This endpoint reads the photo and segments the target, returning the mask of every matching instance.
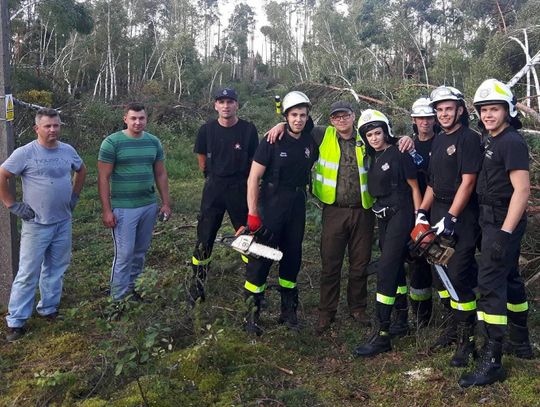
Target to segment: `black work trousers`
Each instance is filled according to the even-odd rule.
[[[222,224],[223,218],[226,210],[235,230],[246,224],[248,211],[247,204],[247,180],[244,178],[234,178],[234,179],[209,176],[206,180],[203,191],[200,210],[198,217],[197,232],[197,242],[193,253],[193,257],[192,261],[194,266],[203,266],[208,265],[217,233]]]
[[[478,206],[473,203],[469,203],[464,209],[458,218],[455,226],[454,235],[456,240],[455,251],[448,263],[447,272],[449,278],[460,300],[454,299],[450,299],[451,306],[454,311],[457,321],[466,321],[473,317],[476,311],[476,298],[473,288],[476,287],[476,279],[475,270],[477,270],[475,256],[476,244],[480,231],[478,220]],[[437,223],[442,217],[446,216],[452,203],[435,200],[431,209],[431,216],[432,224]]]
[[[322,225],[320,250],[322,265],[320,280],[320,302],[319,307],[320,315],[330,318],[334,317],[338,308],[342,267],[346,249],[348,250],[349,268],[349,273],[347,289],[347,301],[350,314],[351,313],[365,309],[367,304],[367,267],[370,261],[374,228],[374,214],[372,210],[360,207],[350,208],[344,208],[333,205],[325,205],[322,214]]]
[[[279,285],[284,288],[296,288],[296,283],[302,260],[302,243],[304,235],[306,211],[306,190],[301,188],[271,187],[266,185],[261,188],[259,200],[259,210],[263,225],[273,233],[273,237],[268,244],[277,247],[282,251],[283,255],[279,265]],[[246,268],[246,281],[245,288],[252,292],[263,292],[266,286],[266,281],[273,261],[262,258],[250,259]]]
[[[526,217],[522,218],[511,235],[507,245],[505,246],[503,259],[495,260],[491,258],[492,252],[491,246],[496,235],[502,226],[507,212],[507,208],[495,207],[487,205],[480,205],[480,224],[482,231],[482,248],[478,278],[478,285],[480,297],[478,301],[478,319],[485,324],[486,330],[490,338],[496,341],[502,341],[507,325],[507,318],[521,326],[526,325],[526,318],[528,307],[524,283],[519,271],[520,244],[526,228]]]
[[[409,234],[414,224],[414,212],[410,192],[407,196],[403,196],[401,204],[397,207],[396,213],[391,216],[384,219],[378,218],[379,238],[381,253],[377,270],[377,292],[376,296],[377,302],[376,312],[382,330],[387,330],[390,323],[391,312],[397,296],[397,288],[406,286],[406,281],[404,263],[408,249],[407,243],[410,238]]]

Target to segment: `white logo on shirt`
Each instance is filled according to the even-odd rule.
[[[237,150],[242,150],[240,143],[236,143],[234,146],[234,149]]]
[[[382,165],[381,168],[383,171],[387,171],[390,167],[388,163],[386,163]]]
[[[287,153],[285,152],[280,152],[280,157],[285,158],[287,157]]]
[[[485,155],[486,158],[492,159],[493,151],[489,150],[486,150]]]
[[[305,158],[310,158],[310,150],[307,146],[305,149]]]

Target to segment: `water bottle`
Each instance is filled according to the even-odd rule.
[[[410,151],[409,152],[416,166],[420,166],[423,162],[424,160],[422,156],[414,149]]]

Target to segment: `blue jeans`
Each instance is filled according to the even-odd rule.
[[[114,300],[118,300],[133,291],[137,277],[139,276],[143,269],[145,256],[151,242],[153,229],[157,218],[158,207],[156,203],[137,208],[114,208],[113,212],[116,219],[116,225],[112,231],[115,253],[112,267],[111,284],[111,293]]]
[[[35,297],[36,288],[39,282],[40,299],[35,310],[41,315],[48,315],[57,311],[61,296],[63,284],[63,276],[70,262],[71,256],[72,227],[71,218],[60,222],[49,225],[38,224],[33,222],[22,222],[19,269],[12,285],[6,320],[8,327],[22,327],[31,315]]]

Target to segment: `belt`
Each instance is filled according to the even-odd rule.
[[[500,207],[508,207],[510,203],[511,198],[492,198],[484,195],[480,195],[479,194],[478,199],[480,205],[484,205]]]
[[[453,195],[452,197],[442,196],[434,195],[434,200],[443,203],[450,203],[450,205],[453,201],[454,199]]]
[[[305,185],[301,186],[291,186],[287,185],[279,184],[277,186],[273,183],[268,182],[263,184],[263,187],[276,190],[286,190],[293,191],[298,192],[296,191],[301,191],[305,192],[306,191],[306,187]]]
[[[361,203],[359,204],[343,204],[335,203],[330,206],[334,206],[340,208],[351,208],[349,209],[358,208],[363,208]]]

